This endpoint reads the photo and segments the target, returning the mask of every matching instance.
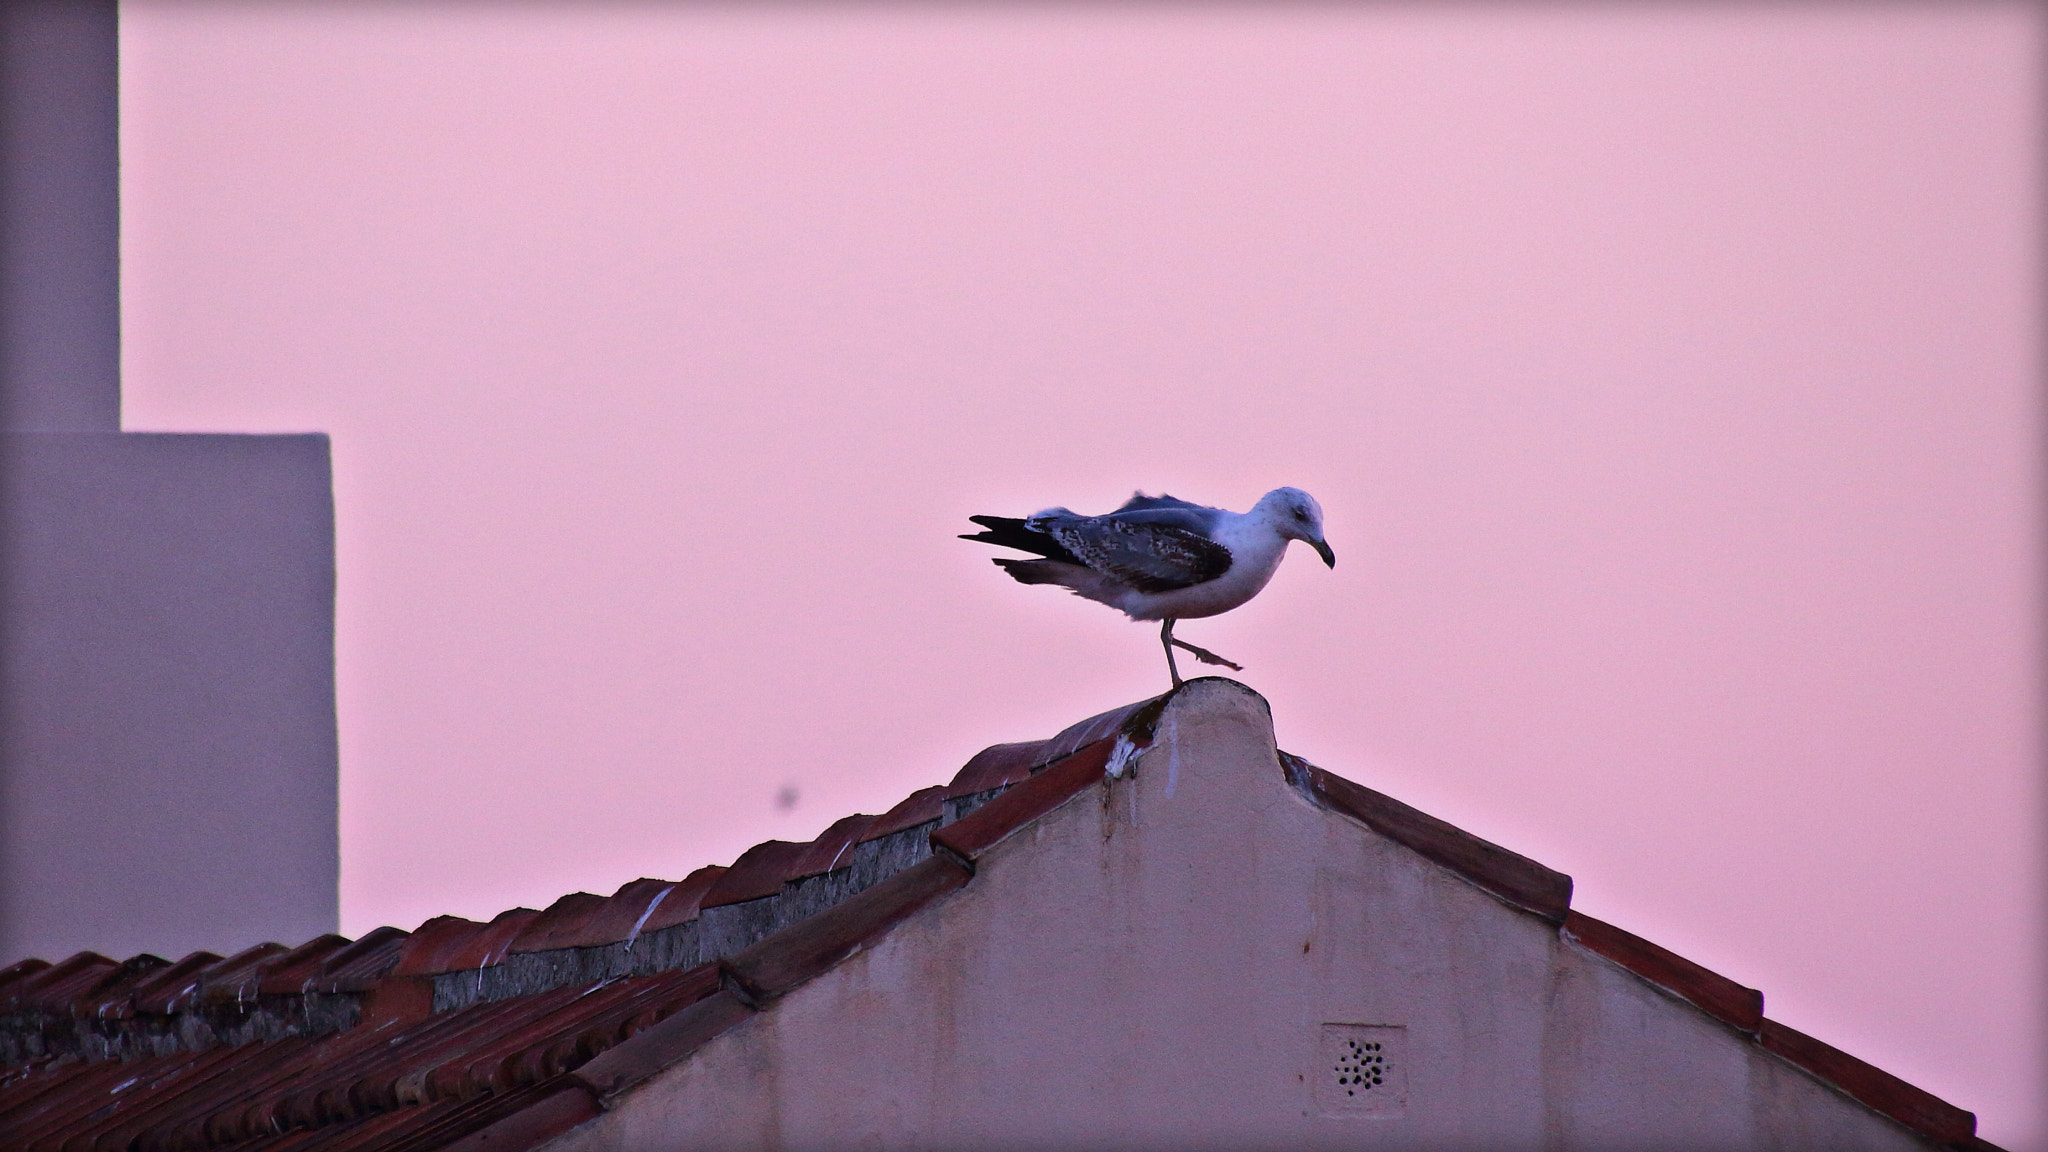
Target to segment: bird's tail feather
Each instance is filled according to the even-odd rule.
[[[962,534],[960,538],[1016,549],[1064,563],[1079,564],[1078,558],[1050,536],[1031,528],[1025,519],[975,515],[969,517],[970,521],[984,527],[985,531],[975,534]],[[1025,582],[1048,582],[1043,580]]]
[[[1022,584],[1054,584],[1061,583],[1059,575],[1047,561],[1006,558],[995,558],[992,562],[1003,569],[1013,578]]]

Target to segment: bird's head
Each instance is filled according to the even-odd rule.
[[[1324,539],[1322,510],[1316,499],[1298,488],[1282,487],[1267,493],[1254,509],[1285,539],[1300,540],[1314,548],[1329,568],[1335,566],[1334,552]]]

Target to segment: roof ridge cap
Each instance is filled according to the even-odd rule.
[[[1386,795],[1314,765],[1303,758],[1282,750],[1277,754],[1288,782],[1317,806],[1349,816],[1379,834],[1431,860],[1508,905],[1560,926],[1569,913],[1573,884],[1571,877]]]

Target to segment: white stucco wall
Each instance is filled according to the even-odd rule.
[[[1933,1146],[1778,1061],[1701,1014],[1351,819],[1315,808],[1284,782],[1262,701],[1233,686],[1199,683],[1174,702],[1134,777],[1092,789],[994,849],[966,888],[920,912],[875,945],[727,1033],[547,1147],[553,1152],[675,1148],[1326,1147],[1501,1149],[1907,1149]],[[1330,1044],[1381,1043],[1383,1082],[1360,1096],[1342,1096]]]

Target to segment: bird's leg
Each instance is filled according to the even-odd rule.
[[[1188,651],[1203,663],[1225,667],[1238,671],[1242,671],[1242,666],[1209,651],[1169,636],[1168,640],[1171,646]]]
[[[1174,688],[1180,687],[1183,682],[1178,673],[1173,650],[1173,646],[1177,643],[1171,635],[1175,620],[1169,618],[1164,621],[1161,634],[1162,645],[1168,661],[1170,674]]]

